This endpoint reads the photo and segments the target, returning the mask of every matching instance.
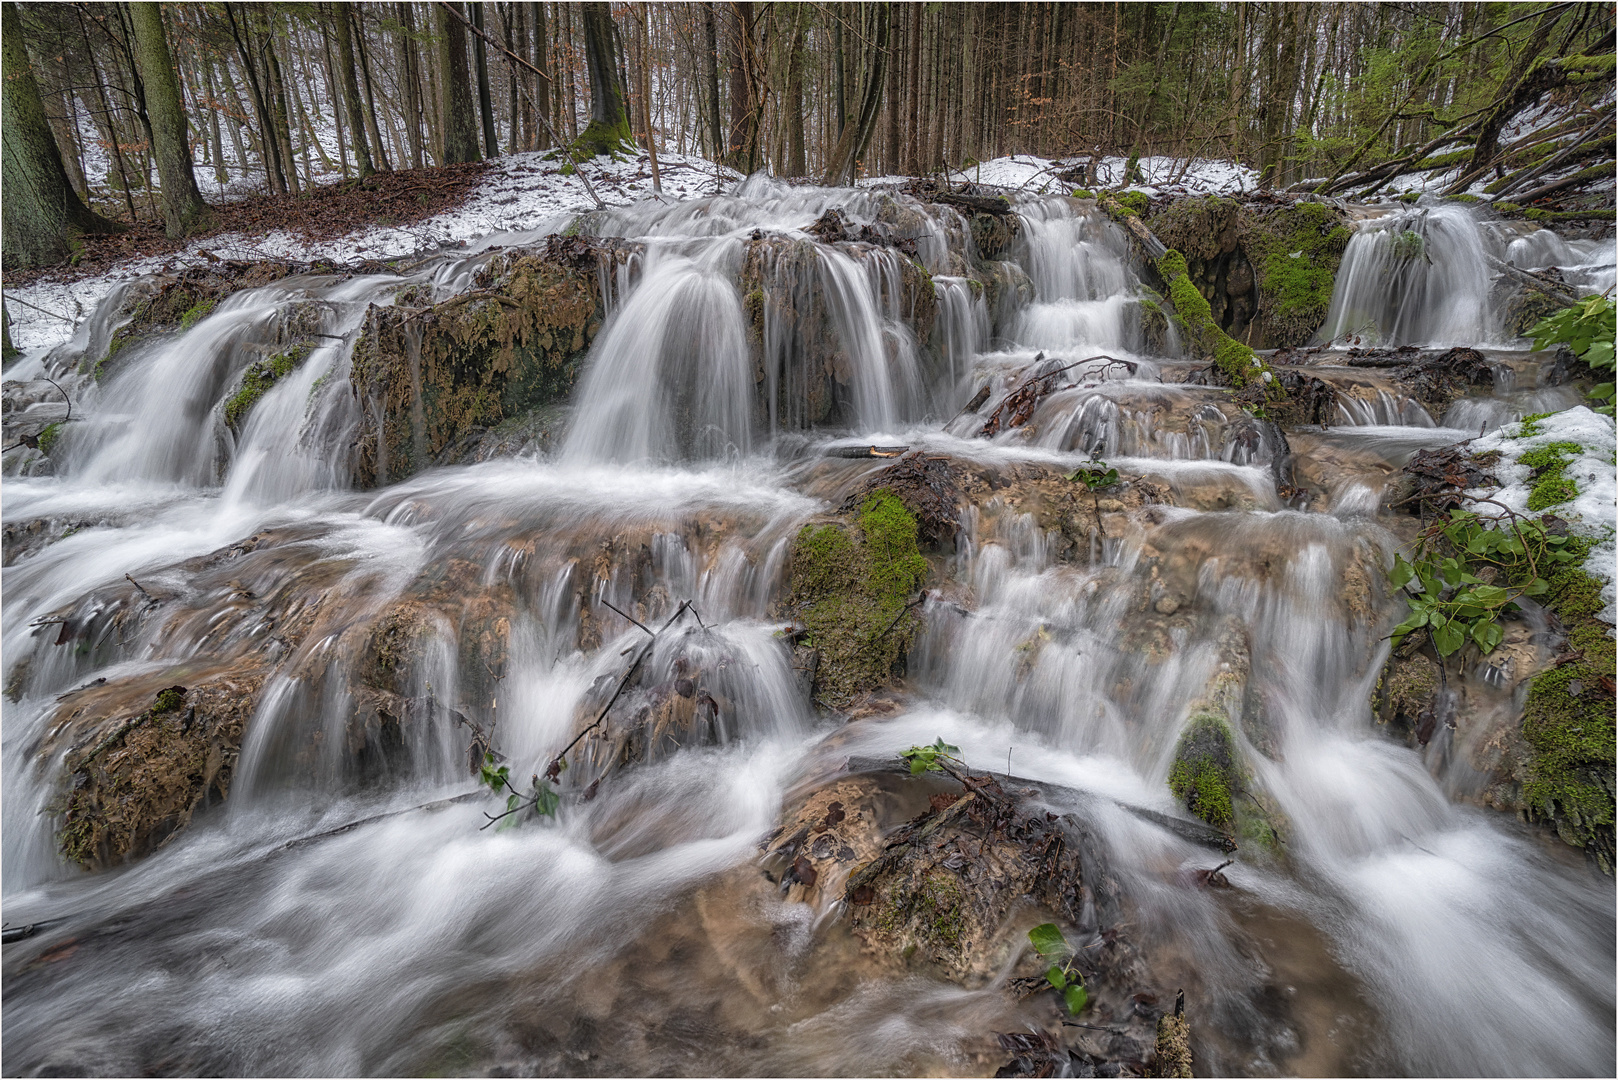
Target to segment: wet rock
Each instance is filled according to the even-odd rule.
[[[241,261],[227,260],[154,276],[126,295],[125,310],[103,353],[86,355],[80,371],[102,381],[128,345],[157,333],[189,328],[214,310],[221,301],[237,291],[265,286],[296,274],[352,272],[354,268],[322,263],[300,263],[284,260]]]
[[[355,479],[362,487],[390,483],[418,471],[471,436],[538,409],[565,402],[576,381],[584,355],[602,322],[604,306],[594,260],[616,261],[623,254],[611,246],[599,251],[582,237],[557,238],[584,244],[585,251],[516,249],[496,255],[476,276],[473,291],[429,307],[371,307],[353,352],[351,382],[362,415],[352,451]]]
[[[756,419],[789,430],[848,423],[852,418],[855,372],[848,344],[838,336],[838,303],[827,295],[829,270],[823,265],[823,246],[798,236],[759,233],[748,243],[739,279],[757,381]],[[923,365],[936,368],[939,358],[927,347],[935,320],[936,298],[932,279],[918,261],[900,251],[855,247],[842,249],[857,259],[880,264],[884,306],[898,314],[922,348]],[[839,212],[836,222],[849,229]]]
[[[821,911],[842,896],[849,873],[870,862],[882,852],[882,806],[891,782],[879,777],[859,776],[840,779],[813,792],[796,811],[784,817],[782,826],[767,844],[763,864],[768,874],[782,886],[788,900],[806,903]]]
[[[819,653],[814,690],[819,701],[836,709],[849,703],[856,695],[884,684],[899,665],[920,623],[912,599],[928,578],[929,565],[919,552],[917,520],[894,495],[880,488],[844,518],[805,526],[792,545],[787,606],[807,632],[804,641]]]
[[[149,853],[190,822],[195,813],[226,799],[247,720],[252,714],[263,679],[263,671],[219,673],[199,681],[193,688],[171,687],[147,697],[149,678],[89,689],[68,697],[55,722],[63,737],[75,741],[64,763],[70,780],[58,808],[62,818],[57,840],[64,857],[89,869],[102,869]],[[130,711],[144,696],[148,706],[138,713]]]

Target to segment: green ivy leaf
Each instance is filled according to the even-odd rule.
[[[1072,951],[1060,929],[1053,923],[1044,923],[1030,930],[1027,936],[1040,955],[1047,958],[1070,955]]]
[[[1046,973],[1046,978],[1050,985],[1059,991],[1064,990],[1067,986],[1067,981],[1066,974],[1060,966],[1052,965]]]
[[[1070,1015],[1077,1015],[1087,1006],[1088,996],[1086,988],[1081,985],[1074,985],[1066,988],[1063,992],[1063,997]]]
[[[1464,643],[1465,638],[1463,630],[1451,622],[1444,625],[1435,627],[1432,633],[1434,644],[1440,655],[1446,657],[1458,651]]]
[[[1472,636],[1481,653],[1486,655],[1499,645],[1503,637],[1503,628],[1498,624],[1492,621],[1475,623],[1472,628]]]

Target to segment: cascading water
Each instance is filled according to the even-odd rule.
[[[1019,201],[1017,240],[980,274],[961,215],[880,192],[799,188],[756,177],[727,196],[590,214],[591,230],[644,245],[622,265],[556,454],[429,469],[374,492],[352,491],[343,453],[361,419],[349,365],[366,309],[418,284],[443,298],[467,287],[481,258],[438,261],[400,278],[302,279],[237,294],[180,336],[134,346],[105,384],[73,387],[87,419],[70,427],[51,475],[7,476],[5,518],[69,531],[5,568],[4,882],[8,924],[64,919],[5,952],[8,1073],[832,1073],[984,1071],[972,1040],[1037,1023],[1032,1005],[873,962],[830,910],[790,901],[756,867],[785,800],[825,769],[944,738],[973,767],[1045,785],[1051,808],[1088,821],[1137,917],[1131,933],[1197,1019],[1199,1070],[1228,1073],[1610,1074],[1613,1068],[1612,885],[1512,820],[1450,800],[1460,773],[1383,736],[1368,708],[1396,601],[1380,582],[1395,539],[1377,519],[1377,486],[1416,449],[1464,437],[1394,399],[1357,398],[1332,430],[1294,435],[1296,467],[1330,471],[1329,514],[1282,508],[1283,436],[1148,347],[1123,234],[1067,198]],[[816,707],[780,608],[790,546],[805,522],[840,506],[882,462],[838,456],[839,447],[898,441],[990,476],[943,555],[899,704],[837,728]],[[92,876],[64,864],[55,833],[75,714],[174,685],[233,686],[245,709],[233,779],[146,859]],[[1480,233],[1464,210],[1421,207],[1365,223],[1351,242],[1324,337],[1476,344],[1494,339]],[[1227,718],[1275,835],[1245,837],[1226,892],[1186,884],[1208,854],[1160,822],[1183,814],[1166,785],[1180,735],[1210,711]],[[598,714],[610,720],[559,780],[570,795],[555,823],[483,831],[485,802],[466,802],[468,754],[495,753],[520,783]],[[231,428],[226,403],[295,318],[321,343]],[[1096,454],[1161,495],[1126,529],[1122,503],[1027,478],[1081,468]],[[931,281],[889,245],[823,241],[806,230],[832,208],[912,244]],[[1019,385],[1048,373],[1057,384],[1021,426],[975,436]],[[106,315],[44,366],[58,376],[104,348]],[[1451,406],[1506,411],[1485,394]]]

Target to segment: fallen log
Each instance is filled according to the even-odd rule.
[[[1484,252],[1484,260],[1494,269],[1509,276],[1565,305],[1570,306],[1577,302],[1577,298],[1572,294],[1560,289],[1538,276],[1504,262]]]

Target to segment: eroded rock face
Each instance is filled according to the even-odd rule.
[[[151,678],[81,692],[65,705],[57,723],[89,738],[68,751],[65,767],[71,779],[62,802],[61,850],[66,859],[96,870],[148,854],[189,823],[195,812],[226,799],[245,728],[265,676],[262,670],[212,672],[191,688],[173,686],[146,697]],[[145,697],[147,708],[133,713]]]
[[[1211,305],[1213,318],[1228,335],[1256,349],[1305,344],[1320,327],[1329,311],[1333,281],[1350,236],[1343,213],[1325,203],[1265,196],[1239,200],[1218,196],[1180,198],[1150,214],[1147,224],[1167,246],[1185,255],[1188,277]]]
[[[475,277],[474,290],[435,305],[409,304],[416,296],[402,296],[399,306],[371,308],[353,352],[351,382],[360,407],[360,427],[353,450],[353,475],[360,486],[382,485],[409,476],[459,448],[471,436],[566,401],[604,315],[600,276],[593,267],[581,269],[577,252],[515,250],[497,255]]]

